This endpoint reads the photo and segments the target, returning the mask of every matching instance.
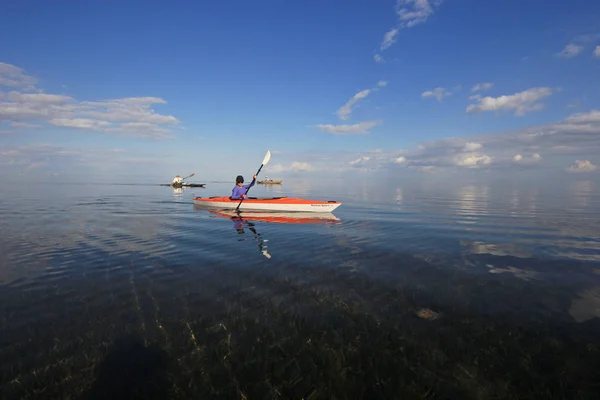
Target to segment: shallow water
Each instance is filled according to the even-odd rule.
[[[108,396],[135,390],[160,398],[200,396],[231,398],[394,398],[403,395],[472,398],[580,398],[598,393],[600,376],[600,187],[596,182],[583,180],[567,183],[562,188],[472,183],[439,186],[429,183],[394,185],[367,182],[322,184],[291,180],[280,186],[252,188],[251,195],[289,195],[344,202],[333,214],[338,220],[307,224],[280,223],[246,220],[242,224],[193,206],[191,197],[229,194],[231,183],[209,183],[206,188],[178,189],[149,185],[38,185],[5,190],[0,200],[0,360],[1,398]]]

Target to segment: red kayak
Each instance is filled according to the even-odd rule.
[[[254,211],[281,212],[311,212],[326,213],[331,212],[342,204],[336,201],[324,201],[287,197],[249,197],[240,204],[239,211],[246,211],[250,210]],[[220,196],[218,197],[197,197],[193,199],[195,205],[211,208],[215,208],[223,210],[231,209],[235,210],[241,200],[232,200],[226,196]]]

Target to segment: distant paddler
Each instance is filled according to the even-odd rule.
[[[259,184],[282,184],[282,180],[274,180],[270,178],[267,176],[265,176],[265,179],[257,182]]]
[[[195,173],[193,173],[183,178],[179,175],[176,175],[173,180],[170,186],[175,187],[179,187],[179,188],[183,186],[183,181],[186,179],[195,175]]]

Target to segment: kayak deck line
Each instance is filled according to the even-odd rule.
[[[301,212],[330,212],[340,206],[341,202],[330,200],[326,201],[295,198],[284,196],[278,197],[249,197],[242,202],[239,208],[241,210],[268,211]],[[197,197],[193,198],[194,204],[211,208],[230,209],[235,209],[241,200],[233,200],[226,196],[214,196],[212,197]]]

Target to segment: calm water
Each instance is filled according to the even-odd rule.
[[[284,195],[343,201],[332,220],[307,225],[246,220],[242,223],[193,207],[192,196],[230,194],[231,183],[209,183],[206,188],[180,190],[150,185],[37,185],[4,189],[0,201],[0,398],[114,398],[125,391],[148,398],[404,398],[408,396],[436,398],[595,398],[600,388],[600,184],[583,180],[555,187],[476,184],[441,185],[422,183],[390,186],[366,182],[321,185],[304,181],[286,182],[280,187],[254,187],[250,195]]]

